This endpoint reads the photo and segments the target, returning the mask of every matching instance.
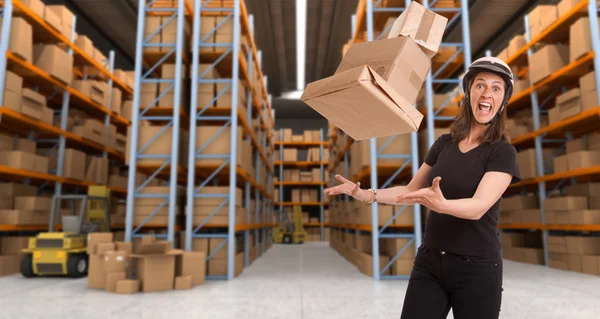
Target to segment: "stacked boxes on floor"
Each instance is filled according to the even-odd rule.
[[[372,239],[371,234],[358,234],[337,229],[332,229],[331,232],[330,246],[351,263],[357,267],[361,272],[369,276],[373,276],[373,262]],[[409,241],[409,239],[396,238],[392,239],[380,239],[379,247],[380,271],[392,260]],[[414,244],[407,247],[404,251],[387,269],[383,275],[409,275],[412,269],[415,253],[415,249]]]
[[[540,265],[544,265],[544,258],[543,245],[540,233],[517,233],[503,232],[501,236],[503,251],[503,257],[507,259],[527,263]]]
[[[88,282],[88,289],[103,289],[108,292],[120,294],[133,294],[139,292],[152,292],[173,290],[190,289],[194,286],[203,284],[205,280],[205,254],[197,252],[184,252],[180,250],[171,248],[171,243],[166,241],[158,241],[152,236],[144,236],[135,247],[131,243],[113,242],[113,233],[94,233],[89,235],[88,242],[89,265]]]
[[[600,238],[587,236],[566,236],[550,235],[548,238],[549,266],[553,268],[583,273],[594,275],[600,275]]]
[[[222,276],[227,275],[228,263],[228,247],[229,243],[222,238],[194,238],[192,241],[192,251],[202,253],[206,256],[212,256],[206,263],[206,276]],[[244,252],[243,237],[236,236],[236,241],[234,246],[235,252],[235,256],[234,261],[235,265],[234,269],[235,269],[234,273],[236,277],[242,273],[244,266]],[[183,244],[185,237],[185,232],[181,232],[181,241]],[[256,256],[257,247],[254,247],[254,255]],[[251,245],[252,247],[254,244],[254,238],[252,238]],[[259,240],[259,245],[261,244]]]
[[[21,236],[5,236],[0,238],[0,277],[19,273],[20,265],[23,256],[22,249],[27,248],[29,239],[29,237]],[[1,202],[5,203],[6,199]],[[4,213],[0,212],[0,216]]]

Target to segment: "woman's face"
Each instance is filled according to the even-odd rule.
[[[476,76],[472,84],[470,92],[470,97],[472,112],[477,122],[482,123],[486,123],[493,119],[500,108],[502,104],[505,93],[505,84],[503,79],[499,76],[495,74],[487,72],[479,72]]]

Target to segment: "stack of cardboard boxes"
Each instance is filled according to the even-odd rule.
[[[10,71],[7,71],[6,76],[5,96],[3,106],[22,114],[32,119],[39,121],[43,123],[52,125],[53,121],[53,111],[47,105],[45,96],[28,88],[23,88],[23,78]]]
[[[331,232],[330,246],[334,249],[347,260],[358,268],[363,273],[369,276],[373,276],[373,261],[372,238],[370,234],[362,234],[350,233],[336,229],[332,229]],[[384,239],[380,239],[379,247],[380,271],[391,261],[392,256],[394,256],[409,243],[409,239],[401,238],[388,238]],[[382,275],[407,275],[411,274],[415,253],[414,243],[406,248],[402,254],[386,270]]]
[[[541,224],[541,215],[538,202],[538,197],[533,194],[529,194],[525,196],[512,196],[503,198],[500,205],[500,224]]]
[[[37,146],[36,142],[31,140],[0,133],[0,165],[32,172],[47,174],[49,167],[49,158],[37,152]]]
[[[94,233],[89,235],[88,242],[89,265],[88,282],[88,289],[103,289],[108,292],[120,294],[134,294],[138,292],[152,292],[173,290],[190,289],[194,286],[203,284],[205,280],[205,254],[196,252],[186,252],[176,249],[172,249],[170,242],[156,240],[154,236],[144,236],[135,248],[131,243],[113,242],[113,233]]]
[[[594,275],[600,275],[600,238],[596,237],[582,236],[556,236],[552,235],[547,238],[549,265],[552,268],[577,272]]]
[[[24,255],[21,250],[28,247],[29,237],[21,236],[4,236],[0,238],[0,277],[5,276],[11,275],[19,273],[20,263]]]
[[[227,275],[228,263],[228,248],[229,242],[224,240],[223,238],[194,238],[192,241],[192,251],[204,253],[207,256],[211,256],[207,263],[206,272],[207,276],[222,276]],[[234,273],[236,277],[240,275],[244,268],[244,250],[243,237],[237,235],[234,246],[234,266],[235,271]],[[181,242],[184,242],[185,234],[182,232]],[[260,240],[258,244],[262,244]],[[250,242],[253,244],[254,240]]]
[[[229,201],[223,202],[227,199],[220,197],[203,197],[194,200],[194,208],[193,225],[196,226],[202,224],[206,226],[220,226],[229,225]],[[256,206],[249,203],[251,205],[244,205],[243,198],[243,193],[241,188],[236,187],[235,194],[235,225],[244,225],[248,224],[246,207],[250,208],[252,212]],[[217,194],[229,194],[229,186],[224,187],[206,186],[201,189],[200,192],[201,196],[209,196]],[[251,218],[256,215],[251,214]]]
[[[519,233],[503,232],[501,238],[503,249],[503,257],[507,259],[527,263],[539,265],[544,265],[544,254],[542,246],[542,237],[540,233]]]
[[[36,195],[37,190],[35,186],[12,183],[2,183],[0,189],[0,203],[1,207],[0,214],[0,224],[7,225],[48,225],[50,218],[50,198]]]
[[[380,155],[396,156],[401,155],[410,155],[412,152],[411,143],[409,134],[387,137],[376,138],[376,148],[380,151]],[[352,144],[350,148],[350,160],[349,175],[354,176],[371,164],[370,157],[370,143],[369,139],[364,141],[357,141]],[[405,158],[377,158],[377,165],[396,165],[399,167],[409,160]]]
[[[565,153],[555,157],[553,161],[554,169],[555,173],[559,173],[592,167],[600,165],[600,133],[595,132],[567,142],[566,145]]]
[[[589,225],[600,224],[600,202],[597,195],[600,195],[600,184],[596,183],[589,183],[587,184],[578,184],[566,186],[564,195],[548,197],[545,201],[545,205],[546,223],[550,224],[569,225]]]
[[[420,91],[431,68],[431,58],[437,54],[448,19],[431,11],[416,2],[412,2],[409,6],[393,24],[387,39],[358,43],[351,45],[333,76],[311,83],[305,89],[302,100],[354,139],[360,140],[414,132],[419,128],[423,115],[414,108]]]

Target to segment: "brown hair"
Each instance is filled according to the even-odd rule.
[[[462,101],[459,113],[454,121],[451,125],[450,130],[453,142],[459,142],[468,136],[472,125],[475,123],[474,116],[472,113],[472,109],[468,99],[465,97]],[[483,143],[487,143],[491,144],[496,143],[504,139],[510,143],[510,137],[508,134],[506,127],[507,116],[505,107],[501,114],[497,114],[491,125],[488,126],[484,134],[480,140]]]

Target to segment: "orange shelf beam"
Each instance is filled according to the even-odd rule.
[[[118,79],[100,64],[89,56],[81,49],[75,45],[63,35],[52,27],[49,24],[36,14],[19,0],[12,0],[15,9],[14,14],[23,14],[31,22],[35,22],[34,26],[34,32],[38,32],[40,31],[35,31],[36,25],[44,30],[42,31],[49,34],[57,41],[65,44],[74,51],[74,57],[83,59],[88,64],[97,68],[104,74],[112,79],[114,83],[127,93],[133,96],[133,89],[128,87],[127,85]]]
[[[595,107],[595,108],[587,110],[572,117],[551,124],[536,131],[525,134],[514,139],[512,142],[513,145],[516,145],[528,142],[534,140],[538,136],[544,134],[549,134],[556,135],[581,126],[581,124],[587,121],[598,121],[600,114],[600,107]]]
[[[94,148],[101,151],[105,151],[118,159],[124,160],[124,154],[120,153],[115,150],[95,142],[87,140],[80,136],[70,132],[64,131],[57,127],[34,119],[28,117],[6,107],[0,106],[0,118],[2,118],[1,123],[5,123],[4,120],[7,119],[20,125],[24,128],[27,128],[34,131],[48,133],[57,136],[63,135],[68,141],[77,143],[83,146]]]
[[[90,181],[77,180],[69,178],[59,177],[55,175],[45,173],[41,173],[7,166],[3,165],[0,165],[0,174],[4,174],[22,178],[29,178],[42,181],[48,181],[59,182],[64,184],[75,185],[86,187],[91,186],[97,184]],[[125,194],[127,192],[126,189],[114,187],[108,187],[114,192]]]

